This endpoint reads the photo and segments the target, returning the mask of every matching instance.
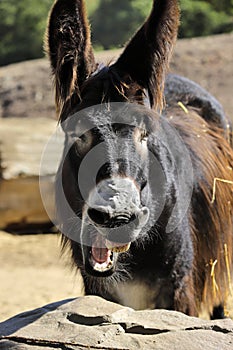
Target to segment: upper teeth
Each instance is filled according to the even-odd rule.
[[[130,247],[131,243],[128,243],[128,244],[121,246],[117,246],[113,247],[108,244],[107,247],[107,248],[113,252],[118,253],[122,253],[128,251]]]

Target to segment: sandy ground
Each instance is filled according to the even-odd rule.
[[[82,295],[82,282],[79,276],[72,272],[65,257],[61,258],[59,246],[59,238],[57,234],[39,235],[30,235],[18,236],[9,234],[4,232],[0,232],[0,322],[18,313],[39,307],[51,302],[78,296]]]
[[[68,255],[61,257],[60,250],[60,240],[58,234],[14,235],[0,231],[0,322],[5,320],[16,314],[45,305],[49,303],[83,295],[83,287],[82,280],[79,274],[71,270]],[[233,294],[229,299],[228,304],[226,307],[227,315],[233,319]],[[206,318],[208,316],[203,313],[202,317]]]

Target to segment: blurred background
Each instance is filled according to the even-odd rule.
[[[45,56],[43,44],[48,13],[53,2],[52,0],[0,0],[0,281],[0,321],[20,312],[62,299],[83,294],[82,282],[78,274],[70,271],[69,264],[69,257],[60,258],[59,237],[43,206],[40,195],[39,182],[40,162],[44,147],[57,125],[53,87],[48,60]],[[178,42],[172,60],[170,70],[190,78],[209,90],[222,104],[229,118],[233,121],[233,80],[233,0],[214,0],[204,1],[180,0],[181,8],[181,23]],[[92,40],[96,53],[97,61],[108,62],[115,59],[120,53],[123,46],[143,22],[150,11],[152,0],[86,0],[92,33]],[[51,206],[50,211],[53,211],[53,186],[55,173],[48,164],[40,175],[46,187]],[[58,143],[54,147],[54,154],[51,154],[51,162],[63,145]]]
[[[0,31],[1,35],[0,46],[0,65],[4,65],[15,62],[36,58],[43,57],[43,38],[47,15],[52,3],[52,0],[1,0],[0,5]],[[93,43],[96,49],[109,49],[122,47],[122,46],[142,23],[144,19],[150,12],[152,0],[87,0],[86,2],[93,33]],[[180,0],[182,11],[181,23],[179,37],[186,38],[231,32],[233,29],[233,0],[208,0],[204,1]]]

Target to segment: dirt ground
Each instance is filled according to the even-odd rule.
[[[57,235],[25,235],[15,236],[0,231],[0,321],[10,317],[17,313],[30,309],[35,308],[54,301],[82,295],[82,283],[79,276],[75,276],[68,266],[67,259],[60,259],[59,240]],[[193,79],[214,94],[222,103],[228,115],[232,118],[233,102],[232,94],[233,88],[233,66],[232,62],[233,52],[233,34],[204,38],[178,41],[171,67],[172,71],[186,76]],[[49,116],[54,115],[53,102],[50,83],[48,81],[48,65],[45,60],[37,60],[7,67],[0,68],[0,116],[4,117],[19,116],[29,117],[37,112]],[[102,61],[107,57],[114,58],[118,52],[113,52],[98,56]],[[228,308],[233,311],[233,301]]]
[[[0,322],[18,313],[39,307],[49,303],[82,295],[83,288],[81,279],[78,274],[72,272],[65,257],[61,258],[59,246],[59,237],[55,234],[21,235],[19,236],[0,231]]]
[[[0,231],[0,322],[1,322],[19,313],[45,305],[49,303],[83,295],[83,284],[79,273],[71,270],[68,255],[61,257],[59,244],[60,240],[59,235],[55,234],[15,235]],[[226,309],[227,313],[233,320],[233,295],[229,297]],[[201,316],[207,318],[206,313]]]

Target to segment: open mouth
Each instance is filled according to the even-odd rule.
[[[83,246],[83,250],[85,263],[85,268],[88,273],[95,276],[104,276],[111,275],[115,269],[115,265],[118,254],[127,252],[129,250],[131,243],[124,243],[112,242],[103,237],[100,233],[96,232],[91,239],[91,247]]]
[[[83,208],[82,215],[81,242],[85,272],[90,275],[104,277],[112,275],[115,271],[117,266],[117,260],[120,262],[124,260],[124,256],[120,256],[129,250],[132,243],[138,238],[147,222],[149,217],[150,210],[141,204],[140,193],[134,182],[128,178],[115,177],[100,181],[90,193],[87,202]]]

